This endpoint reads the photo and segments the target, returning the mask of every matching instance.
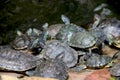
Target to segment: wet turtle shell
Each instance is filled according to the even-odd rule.
[[[8,46],[0,46],[0,62],[1,60],[0,65],[0,69],[4,70],[15,71],[25,71],[29,69],[34,68],[37,64],[38,57],[37,59],[35,56],[28,54],[18,51],[15,50]]]
[[[114,76],[120,76],[120,63],[117,63],[113,65],[111,69],[110,67],[110,73]]]
[[[80,48],[86,49],[84,48],[89,48],[95,45],[97,40],[96,37],[95,37],[91,34],[88,32],[77,32],[77,33],[73,35],[68,43],[70,46]]]
[[[37,76],[49,78],[56,78],[60,80],[66,80],[68,76],[66,64],[62,61],[58,59],[56,60],[52,59],[48,59],[44,61],[42,63],[36,67],[35,71],[33,71],[31,76]]]
[[[63,61],[68,67],[72,67],[73,66],[77,63],[78,57],[78,55],[76,51],[67,45],[57,40],[50,40],[52,41],[47,41],[46,44],[41,53],[42,53],[42,54],[46,59],[53,58],[53,59],[60,58],[62,61],[63,59]]]

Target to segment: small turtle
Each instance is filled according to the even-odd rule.
[[[34,48],[42,48],[44,45],[44,33],[43,35],[42,31],[39,30],[34,28],[33,29],[29,28],[24,35],[22,32],[18,31],[17,32],[18,35],[15,40],[10,43],[11,45],[11,47],[12,45],[14,49],[18,49],[18,50],[22,49],[26,49],[30,50]]]
[[[78,65],[71,69],[74,71],[78,71],[77,72],[87,68],[94,68],[92,69],[97,68],[102,68],[106,66],[106,65],[112,61],[112,58],[106,55],[101,55],[94,53],[93,53],[89,56],[90,55],[86,55],[80,56],[79,61],[79,63],[77,64]]]
[[[78,32],[73,35],[68,43],[70,46],[84,49],[89,49],[90,54],[91,53],[91,49],[95,46],[97,40],[96,37],[95,37],[90,33],[86,31],[87,32]]]
[[[117,63],[113,65],[111,69],[110,67],[110,73],[114,76],[120,76],[120,63]]]
[[[12,49],[10,46],[0,46],[0,62],[1,60],[0,64],[0,68],[1,70],[16,71],[20,72],[21,71],[25,71],[33,68],[37,66],[38,62],[38,58],[32,55],[23,53],[23,52]]]
[[[67,45],[57,40],[50,40],[52,41],[47,41],[45,46],[41,52],[42,53],[38,56],[43,55],[43,57],[47,59],[51,58],[56,59],[58,56],[62,61],[63,59],[63,61],[68,67],[72,67],[76,64],[78,59],[78,55],[76,51]]]
[[[29,76],[38,76],[48,78],[55,78],[61,80],[67,80],[68,75],[67,70],[68,69],[63,61],[62,61],[58,59],[54,60],[56,59],[48,59],[44,61],[39,65],[38,65],[34,71],[29,71],[26,73],[31,75]]]
[[[92,56],[91,56],[87,59],[86,60],[86,64],[85,62],[86,66],[90,67],[99,68],[104,66],[108,64],[112,59],[112,58],[106,55],[92,54]]]
[[[70,22],[69,18],[64,15],[61,15],[61,17],[62,21],[66,24],[62,26],[62,27],[57,34],[56,37],[57,40],[61,40],[65,42],[69,41],[72,35],[76,33],[76,32],[80,32],[84,31],[82,32],[87,31],[85,29],[81,27],[71,23]]]

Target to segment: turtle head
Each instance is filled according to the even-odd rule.
[[[101,16],[97,14],[95,14],[94,17],[94,22],[92,27],[93,29],[97,27],[101,20]]]
[[[61,20],[66,24],[70,24],[70,21],[68,17],[62,14],[61,16]]]

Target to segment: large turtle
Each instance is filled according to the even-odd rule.
[[[77,64],[78,57],[78,53],[73,49],[67,45],[57,40],[50,40],[52,41],[47,41],[45,46],[41,52],[41,55],[40,53],[39,58],[42,54],[44,58],[47,59],[52,58],[53,59],[60,58],[67,66],[68,67],[72,67],[76,64]]]
[[[66,24],[62,26],[62,27],[57,34],[56,37],[57,40],[61,40],[65,42],[69,41],[72,35],[76,33],[77,32],[82,32],[87,31],[85,29],[72,23],[70,23],[70,21],[68,17],[64,15],[61,15],[61,17],[62,21]]]
[[[44,60],[40,65],[38,65],[34,71],[28,71],[27,74],[31,76],[37,76],[49,78],[56,78],[60,80],[67,80],[68,75],[67,70],[68,69],[66,65],[62,60],[58,59],[46,59],[48,60]]]
[[[33,68],[37,66],[38,63],[39,65],[39,58],[36,57],[30,54],[26,54],[20,51],[15,50],[13,49],[9,46],[0,46],[0,62],[1,60],[0,64],[0,68],[1,70],[16,71],[25,71]]]

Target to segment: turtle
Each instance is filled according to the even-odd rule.
[[[9,45],[3,45],[1,46],[0,47],[0,60],[1,58],[0,62],[1,60],[0,66],[0,70],[12,71],[23,72],[33,68],[37,66],[40,62],[39,63],[39,58],[36,57],[30,54],[27,54],[20,51],[14,49]]]
[[[112,61],[112,58],[106,55],[100,55],[96,53],[92,53],[91,55],[87,55],[88,52],[87,51],[86,55],[84,55],[80,56],[79,60],[79,64],[78,62],[77,66],[74,67],[70,70],[76,71],[77,71],[77,72],[87,68],[97,69],[95,68],[99,69],[97,68],[103,68],[104,67]]]
[[[60,40],[67,43],[70,39],[72,35],[76,33],[77,32],[82,32],[87,31],[85,29],[80,26],[76,25],[77,24],[70,23],[70,21],[68,17],[64,15],[61,15],[61,17],[62,21],[66,24],[62,26],[62,29],[61,27],[59,31],[56,35],[56,39],[59,40]]]
[[[41,55],[46,59],[53,58],[51,59],[56,59],[57,57],[61,59],[67,66],[68,67],[73,67],[76,63],[77,65],[78,55],[77,51],[76,51],[70,47],[66,44],[65,44],[58,40],[49,40],[51,41],[47,41],[45,46],[41,52],[40,55],[37,56],[40,57]]]
[[[90,29],[87,31],[91,32],[89,33],[96,37],[97,41],[96,40],[96,45],[99,46],[100,49],[100,47],[103,48],[105,47],[105,42],[107,41],[107,37],[105,33],[104,33],[102,28],[100,27],[98,27],[101,21],[102,20],[100,15],[96,14],[94,16],[94,22],[92,24]]]
[[[31,50],[35,48],[39,48],[39,49],[43,48],[45,42],[44,37],[44,33],[41,31],[35,28],[31,29],[33,28],[29,28],[25,33],[22,33],[22,32],[18,30],[17,32],[18,36],[16,36],[15,40],[13,40],[10,44],[14,49],[21,50],[25,50],[23,49],[27,50],[25,49],[30,50]]]
[[[102,27],[104,34],[106,34],[109,44],[110,46],[113,42],[114,44],[115,38],[116,40],[119,36],[120,38],[120,21],[116,19],[105,19],[107,20],[103,20],[102,23],[97,27]]]
[[[13,40],[10,44],[14,49],[18,49],[18,50],[22,49],[26,49],[28,46],[30,42],[28,37],[21,32],[22,31],[17,31],[17,35],[19,36],[16,36],[15,40]]]
[[[120,67],[119,69],[120,65],[120,51],[119,51],[113,55],[113,60],[112,67],[109,69],[111,74],[112,75],[117,77],[120,76]]]
[[[88,58],[88,60],[87,58],[85,64],[87,64],[85,65],[89,67],[100,68],[106,65],[111,62],[112,58],[106,55],[92,54],[93,55]]]
[[[71,36],[71,38],[68,43],[69,46],[83,49],[88,49],[90,54],[91,54],[91,49],[98,48],[96,47],[95,47],[97,39],[95,36],[93,36],[90,32],[84,31],[86,32],[78,32]]]
[[[94,18],[95,18],[95,20],[93,24],[92,29],[96,29],[101,30],[101,32],[104,36],[104,41],[108,42],[109,44],[110,45],[116,44],[113,46],[119,47],[119,43],[120,39],[119,36],[120,38],[120,21],[116,19],[112,18],[103,19],[102,20],[100,16],[96,14]]]
[[[120,48],[120,36],[118,37],[114,37],[114,39],[112,41],[112,45],[118,48]]]
[[[48,78],[55,78],[59,80],[67,80],[68,76],[68,68],[64,62],[62,60],[58,59],[48,59],[44,60],[40,65],[38,65],[34,71],[29,71],[26,73],[30,76],[38,76]]]
[[[120,76],[120,63],[117,63],[113,65],[110,69],[110,71],[111,75],[116,76]]]

